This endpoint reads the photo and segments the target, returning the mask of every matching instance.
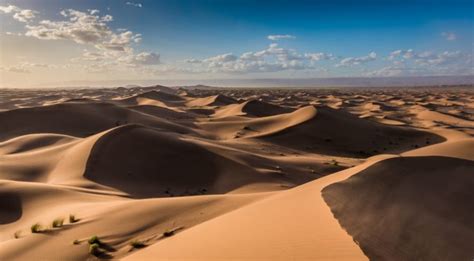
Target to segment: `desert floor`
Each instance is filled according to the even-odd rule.
[[[225,89],[198,87],[177,88],[155,86],[124,88],[54,90],[0,90],[0,260],[88,260],[103,259],[144,260],[444,260],[473,260],[474,249],[474,89],[468,87],[299,89]]]

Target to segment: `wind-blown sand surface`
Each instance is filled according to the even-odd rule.
[[[84,260],[107,259],[144,260],[472,260],[474,254],[474,90],[467,87],[420,88],[268,89],[171,88],[163,86],[111,89],[31,90],[0,90],[0,260]],[[99,237],[98,250],[91,252],[89,238]]]

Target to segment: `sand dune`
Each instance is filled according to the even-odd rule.
[[[0,140],[4,140],[21,135],[35,133],[53,133],[84,137],[121,125],[131,123],[143,124],[154,127],[180,133],[188,133],[192,131],[187,128],[162,119],[123,108],[112,104],[102,103],[64,103],[64,104],[22,109],[0,112],[0,121],[4,123],[0,127]]]
[[[432,143],[436,143],[442,141],[442,137],[417,130],[385,125],[362,119],[340,110],[336,110],[328,107],[318,107],[315,116],[304,122],[293,127],[280,132],[275,132],[270,135],[259,136],[268,141],[289,147],[326,154],[335,155],[342,155],[358,157],[363,157],[380,153],[395,153]],[[358,135],[363,132],[365,135]]]
[[[98,139],[91,151],[85,171],[85,177],[98,183],[124,191],[135,197],[144,197],[171,196],[215,193],[225,193],[248,183],[267,182],[272,181],[253,169],[211,152],[201,145],[186,141],[173,134],[165,134],[150,128],[136,125],[127,125],[108,132]]]
[[[220,120],[203,122],[199,123],[199,127],[207,131],[216,138],[223,139],[228,139],[246,137],[253,137],[266,135],[281,131],[285,129],[302,123],[312,118],[316,113],[316,109],[311,106],[307,106],[291,113],[272,116],[249,119],[247,118],[237,118],[237,120]]]
[[[291,190],[285,191],[202,224],[180,234],[170,239],[129,256],[124,260],[148,260],[154,258],[210,260],[215,259],[222,259],[239,260],[244,259],[277,260],[293,259],[298,260],[367,260],[367,258],[346,232],[339,225],[321,196],[321,190],[329,184],[343,180],[371,164],[369,163],[355,168],[330,175]]]
[[[191,107],[217,106],[222,106],[232,104],[238,102],[236,100],[230,97],[223,95],[220,94],[212,96],[193,99],[185,104],[188,106]]]
[[[251,101],[246,101],[240,104],[233,104],[221,109],[215,113],[214,117],[225,117],[242,115],[246,116],[261,117],[270,116],[292,112],[294,110],[289,108],[283,107],[269,103],[257,100],[249,100]]]
[[[56,90],[2,90],[0,104],[0,260],[86,260],[109,259],[141,260],[467,260],[473,256],[471,244],[474,240],[473,192],[474,152],[473,128],[474,98],[470,89],[428,88],[408,89],[289,89],[175,88],[157,85],[148,87]],[[88,240],[95,235],[100,239],[100,253],[90,253]],[[32,231],[35,224],[41,225],[40,231]],[[72,214],[77,220],[68,220]]]
[[[471,242],[474,242],[474,209],[472,202],[474,195],[472,188],[474,184],[474,162],[462,159],[431,156],[427,157],[394,158],[380,162],[342,182],[330,185],[323,190],[323,196],[343,228],[356,240],[363,251],[370,259],[379,260],[467,260],[474,255]],[[381,193],[385,193],[383,197],[379,197]],[[387,195],[384,191],[391,191]]]

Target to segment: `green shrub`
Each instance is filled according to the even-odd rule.
[[[42,226],[38,223],[36,223],[32,225],[31,228],[31,232],[34,233],[39,233],[43,232]]]
[[[169,237],[173,235],[174,235],[174,231],[165,231],[163,234],[164,237]]]
[[[58,218],[54,220],[52,224],[53,229],[54,228],[58,228],[63,226],[64,220],[63,218]]]
[[[136,240],[132,240],[130,243],[130,245],[134,248],[141,248],[146,247],[146,244],[142,241]]]
[[[97,238],[99,237],[95,235],[91,237],[88,241],[88,242],[90,245],[94,244],[98,244],[98,245],[102,244],[99,238]]]
[[[100,245],[96,243],[89,245],[89,253],[92,255],[97,256],[99,256],[104,253],[103,252],[100,248]]]
[[[80,220],[76,218],[75,215],[71,214],[69,216],[69,223],[75,223],[79,221]]]

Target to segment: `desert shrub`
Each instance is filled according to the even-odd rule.
[[[142,241],[137,240],[133,240],[130,242],[130,246],[132,246],[134,248],[141,248],[146,247],[146,244]]]
[[[74,246],[75,245],[79,245],[80,243],[80,241],[76,239],[73,241]]]
[[[89,252],[91,255],[98,256],[102,254],[103,254],[103,251],[100,249],[100,245],[96,243],[89,245]]]
[[[100,245],[101,243],[100,238],[99,240],[98,236],[95,235],[91,237],[88,241],[88,242],[90,245],[95,244],[96,244]]]
[[[36,223],[32,225],[31,228],[31,232],[34,233],[39,233],[43,232],[42,226],[38,223]]]
[[[169,237],[173,235],[174,235],[174,231],[165,231],[163,234],[164,237]]]
[[[71,214],[69,216],[69,222],[71,223],[75,223],[79,221],[80,220],[76,218],[75,215]]]
[[[21,231],[16,231],[14,234],[14,238],[18,239],[18,237],[19,239],[21,235]]]
[[[55,219],[52,223],[52,227],[54,228],[58,228],[63,226],[64,220],[63,218],[59,218]]]

